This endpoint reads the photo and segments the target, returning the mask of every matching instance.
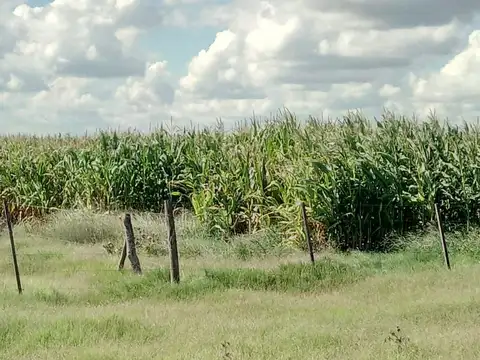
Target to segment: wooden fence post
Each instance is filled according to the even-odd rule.
[[[437,218],[438,228],[444,256],[445,263],[447,267],[447,269],[451,269],[448,251],[444,233],[444,231],[441,219],[441,215],[440,210],[437,203],[434,204],[436,217]]]
[[[306,210],[304,201],[300,201],[296,203],[300,206],[302,216],[303,228],[310,256],[310,261],[311,259],[312,265],[315,261],[313,247],[312,243],[309,229],[308,224]]]
[[[9,210],[7,201],[5,199],[3,203],[4,209],[4,214],[8,229],[11,247],[12,256],[14,267],[17,285],[18,293],[21,294],[22,292],[22,288],[21,281],[18,264],[15,245],[13,230],[13,227],[11,219],[11,215]]]
[[[124,252],[127,254],[132,266],[134,272],[138,274],[142,273],[141,267],[139,259],[137,255],[134,235],[133,228],[131,220],[131,216],[128,212],[124,217],[125,237]],[[122,259],[118,267],[123,267]],[[122,250],[122,258],[124,255]]]
[[[120,260],[118,266],[118,270],[122,270],[124,267],[125,262],[127,254],[127,242],[125,238],[124,243],[124,245],[123,246]]]
[[[176,234],[175,223],[172,204],[170,199],[166,199],[164,203],[165,211],[166,222],[168,231],[168,242],[170,258],[170,272],[171,282],[179,283],[180,279],[180,274],[179,259]]]

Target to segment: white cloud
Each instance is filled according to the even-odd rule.
[[[478,82],[480,74],[479,37],[478,32],[480,3],[472,0],[404,0],[340,0],[335,2],[324,0],[234,0],[230,3],[211,0],[57,0],[43,7],[32,8],[19,0],[3,0],[0,9],[0,124],[5,131],[72,131],[105,126],[146,128],[153,123],[173,117],[183,124],[189,120],[214,122],[217,117],[238,120],[255,113],[266,115],[284,106],[302,115],[312,114],[337,115],[347,110],[358,108],[377,115],[385,107],[409,113],[416,111],[425,112],[432,107],[449,115],[460,113],[466,116],[478,114]],[[175,27],[191,27],[194,32],[201,26],[214,26],[220,29],[211,44],[191,58],[186,74],[171,74],[170,64],[159,56],[154,41],[147,50],[138,44],[143,36],[152,37],[153,31],[169,31],[175,43]],[[185,43],[178,42],[178,53],[182,54]]]
[[[15,17],[12,21],[20,30],[22,36],[18,39],[13,53],[9,54],[7,61],[14,67],[18,60],[22,61],[27,57],[44,68],[44,73],[53,72],[53,75],[91,77],[97,78],[125,76],[142,73],[143,65],[141,60],[123,52],[122,43],[116,36],[118,30],[127,27],[137,27],[140,21],[135,14],[140,12],[135,6],[135,1],[94,1],[90,0],[77,2],[56,0],[52,5],[41,8],[31,8],[27,5],[20,5],[13,12]],[[157,21],[161,21],[160,16]]]
[[[100,114],[116,108],[116,88],[122,84],[137,86],[135,78],[143,78],[148,57],[135,45],[139,35],[163,24],[169,10],[161,2],[150,0],[56,0],[46,6],[33,8],[19,1],[9,0],[0,7],[0,79],[0,90],[3,100],[1,108],[8,116],[2,116],[0,122],[8,122],[3,128],[9,131],[33,125],[32,118],[40,117],[45,120],[43,130],[64,131],[81,130],[87,116],[100,126],[111,123],[110,119],[103,118]],[[160,96],[147,98],[149,94],[158,94],[163,84],[158,76],[153,80],[147,79],[146,83],[152,92],[144,91],[137,94],[136,100],[140,102],[157,101]],[[165,89],[167,102],[173,101]],[[23,101],[23,110],[16,108]],[[6,117],[19,120],[6,120]]]
[[[128,78],[125,84],[118,87],[115,94],[116,99],[123,101],[132,106],[135,111],[146,111],[151,110],[154,105],[169,105],[173,103],[174,99],[174,91],[172,87],[165,83],[164,78],[168,76],[166,72],[166,62],[156,62],[147,65],[143,79],[137,79],[133,77]]]
[[[235,114],[238,110],[232,99],[251,99],[251,104],[267,110],[284,105],[297,112],[324,111],[338,113],[350,108],[361,108],[381,112],[384,106],[400,109],[422,110],[427,106],[419,96],[419,91],[412,91],[409,85],[409,74],[417,71],[431,73],[436,71],[435,65],[429,66],[431,59],[446,61],[458,51],[471,26],[469,22],[480,8],[480,3],[474,1],[442,2],[443,8],[436,11],[438,5],[430,0],[407,1],[409,6],[399,5],[399,1],[361,0],[345,0],[334,2],[324,0],[298,1],[278,0],[274,2],[251,0],[220,7],[224,17],[229,29],[219,34],[209,49],[201,52],[191,61],[188,74],[181,79],[177,96],[186,102],[195,102],[197,108],[203,109],[216,97],[215,110],[226,115]],[[411,14],[426,14],[428,9],[428,16],[419,16]],[[464,62],[466,55],[459,62]]]
[[[480,113],[480,105],[478,101],[480,95],[480,89],[478,86],[480,79],[480,30],[475,30],[469,37],[468,44],[465,49],[455,56],[444,66],[437,72],[430,73],[425,77],[416,77],[414,74],[411,78],[411,84],[414,97],[420,104],[424,104],[424,111],[427,111],[426,107],[434,107],[439,108],[450,114],[461,116],[466,113]]]

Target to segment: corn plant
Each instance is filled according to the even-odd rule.
[[[432,117],[420,121],[385,112],[381,119],[371,121],[356,113],[349,113],[341,119],[322,121],[311,117],[304,123],[286,110],[263,124],[254,119],[251,124],[228,134],[220,128],[205,130],[186,129],[175,132],[160,129],[148,134],[103,132],[90,136],[4,137],[0,143],[0,194],[19,207],[57,208],[124,209],[144,211],[161,211],[164,198],[171,195],[175,205],[191,209],[208,230],[226,239],[232,234],[253,232],[273,226],[283,233],[285,242],[293,246],[304,246],[297,200],[305,201],[314,238],[319,243],[331,245],[344,249],[353,248],[374,250],[387,248],[390,235],[424,229],[434,218],[433,204],[440,204],[446,227],[471,226],[479,224],[480,204],[480,131],[477,125],[454,126]]]

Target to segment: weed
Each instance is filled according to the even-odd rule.
[[[395,330],[390,332],[388,336],[388,337],[385,338],[385,342],[389,342],[393,344],[396,348],[398,350],[404,350],[408,344],[409,344],[410,340],[407,336],[403,335],[401,330],[399,326],[397,326]]]
[[[230,342],[226,341],[225,341],[221,343],[222,353],[222,359],[226,360],[229,359],[233,359],[233,356],[230,350],[230,346],[231,346]]]

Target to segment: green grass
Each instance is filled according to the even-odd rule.
[[[352,252],[346,253],[324,252],[317,255],[317,263],[312,267],[305,253],[289,249],[271,232],[231,239],[231,243],[222,243],[201,232],[190,217],[178,220],[181,269],[181,284],[169,284],[168,257],[161,252],[153,252],[145,243],[159,247],[166,231],[159,218],[139,214],[133,218],[135,227],[145,235],[140,240],[140,258],[144,272],[142,276],[134,275],[129,266],[122,272],[115,271],[119,255],[103,248],[110,241],[115,249],[121,245],[122,231],[116,215],[91,216],[85,213],[66,213],[57,215],[45,225],[16,227],[17,248],[24,289],[22,296],[17,294],[6,234],[0,236],[0,268],[3,275],[0,281],[0,359],[112,359],[127,357],[141,359],[478,359],[480,355],[478,337],[480,318],[480,298],[477,284],[480,280],[479,250],[480,231],[473,229],[467,233],[448,234],[453,269],[445,270],[437,234],[433,231],[420,236],[402,239],[398,243],[398,251],[386,254]],[[246,256],[244,249],[263,247],[264,251]],[[110,234],[103,241],[94,234]],[[91,223],[87,232],[82,222]],[[76,223],[66,232],[69,223]]]

